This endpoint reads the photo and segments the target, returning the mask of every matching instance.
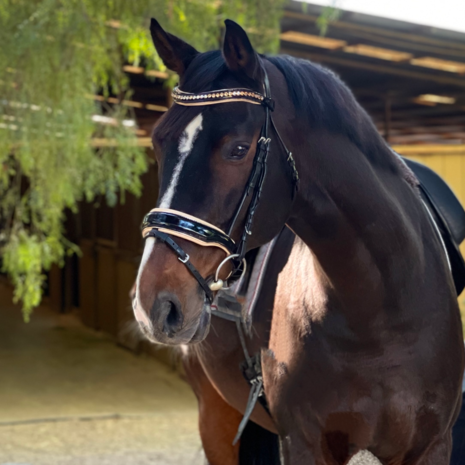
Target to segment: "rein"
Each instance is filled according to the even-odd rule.
[[[271,115],[275,105],[271,95],[268,77],[264,69],[264,94],[248,89],[240,88],[226,89],[196,93],[183,92],[178,86],[173,89],[172,95],[174,103],[185,106],[195,106],[221,104],[232,102],[243,102],[263,106],[265,110],[265,121],[261,129],[251,172],[242,196],[227,232],[221,230],[208,222],[176,210],[156,208],[150,211],[145,217],[142,224],[142,238],[154,237],[162,241],[178,255],[178,259],[185,265],[198,282],[205,292],[206,297],[211,304],[213,300],[213,291],[217,291],[223,288],[225,283],[218,277],[219,270],[227,261],[231,260],[234,266],[232,271],[227,279],[237,279],[245,270],[244,259],[248,237],[252,234],[253,219],[258,206],[267,170],[267,162],[271,139],[269,135],[270,127],[273,128],[281,146],[285,151],[287,161],[292,171],[294,192],[298,189],[299,177],[293,156],[284,143],[275,125]],[[189,255],[169,236],[176,236],[190,241],[202,246],[216,247],[222,249],[227,255],[216,271],[214,281],[208,284],[191,262]],[[251,197],[247,212],[243,231],[237,245],[231,237],[232,232],[246,201],[249,196]]]

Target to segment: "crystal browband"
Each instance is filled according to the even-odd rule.
[[[172,92],[173,101],[178,104],[187,106],[206,105],[231,102],[239,102],[241,101],[259,105],[266,103],[267,100],[265,96],[249,89],[236,88],[202,92],[198,93],[191,93],[180,90],[179,87],[175,87]]]

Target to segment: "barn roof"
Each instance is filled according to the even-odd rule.
[[[465,34],[427,26],[351,12],[343,11],[338,20],[330,24],[325,37],[321,36],[316,22],[322,11],[322,6],[307,4],[304,12],[301,2],[293,2],[287,6],[282,20],[281,51],[296,56],[307,58],[325,65],[337,72],[353,91],[364,108],[371,114],[379,129],[392,144],[465,144]]]

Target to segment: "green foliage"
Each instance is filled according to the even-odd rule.
[[[325,36],[329,27],[330,23],[337,21],[340,17],[342,13],[341,9],[338,6],[340,0],[331,0],[331,5],[327,6],[322,9],[321,14],[317,19],[316,24],[320,32],[320,36]]]
[[[135,133],[120,123],[133,117],[130,110],[120,105],[105,106],[88,97],[98,93],[118,95],[122,100],[130,95],[128,80],[122,70],[124,63],[140,64],[154,69],[165,70],[154,50],[148,30],[150,16],[154,16],[171,32],[182,37],[200,50],[218,48],[224,18],[231,18],[245,26],[258,50],[264,52],[276,51],[279,44],[279,20],[284,0],[0,0],[0,253],[4,270],[14,282],[16,299],[22,301],[25,319],[41,299],[45,271],[54,263],[62,264],[65,254],[77,252],[77,247],[67,241],[64,235],[63,222],[66,208],[76,212],[78,201],[90,201],[98,195],[105,195],[109,204],[115,204],[118,192],[128,191],[138,195],[142,191],[139,177],[146,169],[146,153],[135,145]],[[93,148],[90,142],[92,137],[117,139],[117,147]],[[106,125],[94,123],[91,116],[100,114],[115,118],[120,124]]]

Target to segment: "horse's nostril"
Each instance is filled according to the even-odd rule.
[[[150,319],[153,325],[153,328],[157,331],[163,333],[170,338],[174,337],[176,333],[181,330],[183,323],[183,316],[181,303],[175,294],[166,291],[160,293],[153,303],[150,313]]]
[[[165,301],[164,305],[167,311],[166,318],[163,325],[163,332],[169,337],[173,337],[174,333],[181,327],[182,323],[182,316],[180,312],[177,308],[176,304],[171,301]]]

